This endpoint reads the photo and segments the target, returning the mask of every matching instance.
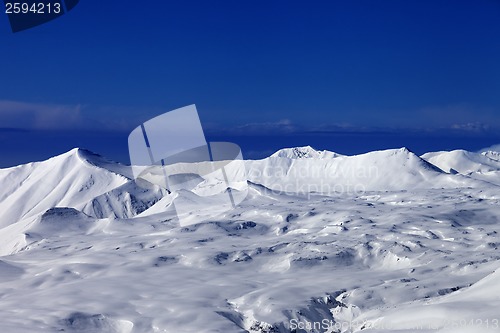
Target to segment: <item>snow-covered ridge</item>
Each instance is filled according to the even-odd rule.
[[[326,150],[320,151],[316,150],[310,146],[304,146],[302,147],[286,148],[278,150],[269,157],[279,157],[295,159],[307,158],[320,159],[328,159],[338,157],[343,155],[333,152]]]
[[[410,333],[415,324],[444,323],[450,319],[482,319],[483,326],[461,327],[461,332],[489,332],[485,321],[497,319],[500,305],[498,264],[500,192],[495,183],[474,179],[480,172],[454,174],[444,171],[405,148],[331,158],[300,158],[295,154],[245,162],[249,175],[248,198],[235,208],[187,227],[180,227],[171,203],[177,198],[153,186],[149,189],[140,187],[126,176],[126,168],[85,150],[75,150],[49,160],[0,171],[0,331],[4,333],[31,332],[50,333],[55,331],[114,333],[157,332],[213,332],[292,333],[291,323],[332,321],[336,323],[382,323]],[[215,194],[210,206],[198,208],[196,200],[204,188],[197,186],[182,195],[193,202],[192,218],[202,220],[205,210],[219,205]],[[322,193],[320,185],[335,186],[365,186],[362,192]],[[485,176],[494,177],[495,170],[475,159]],[[293,195],[293,191],[305,191],[307,195]],[[466,152],[457,157],[477,157]],[[362,324],[351,328],[363,331]]]
[[[307,193],[311,192],[327,194],[335,193],[354,194],[360,191],[379,191],[421,188],[447,188],[480,186],[470,177],[456,176],[444,173],[441,168],[447,172],[454,170],[464,174],[473,171],[486,172],[500,170],[500,163],[484,155],[462,151],[431,153],[423,155],[424,160],[405,148],[377,151],[354,156],[345,156],[327,151],[317,151],[309,146],[280,150],[266,159],[253,161],[245,161],[249,181],[278,191]],[[143,212],[167,194],[159,188],[152,185],[148,190],[138,186],[132,179],[130,167],[113,162],[87,150],[81,149],[74,149],[68,152],[42,162],[37,162],[6,169],[0,169],[0,208],[2,212],[0,219],[0,227],[8,225],[25,218],[42,213],[53,207],[69,207],[78,209],[89,215],[97,217],[130,217]],[[206,183],[203,188],[194,187],[193,192],[208,191]],[[487,179],[475,178],[496,183],[490,179],[496,174]]]
[[[106,158],[89,150],[80,148],[75,148],[67,153],[76,155],[82,162],[87,164],[113,172],[117,174],[125,177],[129,179],[133,178],[132,170],[130,166],[126,166],[116,162],[109,160]]]
[[[458,172],[464,174],[468,174],[474,172],[487,172],[500,170],[500,161],[492,158],[490,156],[495,157],[495,152],[477,153],[461,150],[455,150],[453,151],[444,151],[427,153],[421,156],[422,158],[448,172]]]
[[[42,162],[37,162],[6,169],[0,169],[0,212],[0,227],[8,225],[28,217],[43,213],[52,207],[69,207],[79,209],[97,217],[117,216],[122,217],[133,216],[133,210],[122,214],[124,206],[137,206],[138,202],[132,192],[128,197],[135,202],[127,204],[125,193],[114,193],[123,197],[117,211],[108,206],[113,202],[109,194],[119,188],[129,189],[136,184],[125,175],[127,168],[108,161],[88,151],[79,149],[74,149],[68,152]],[[148,201],[157,201],[163,194],[159,188],[152,188],[147,195],[142,195],[142,198],[148,197]],[[95,210],[87,207],[103,196],[109,198],[101,203],[101,207]],[[133,192],[143,193],[142,188],[139,192],[138,187]]]
[[[458,173],[466,176],[470,178],[488,182],[492,184],[500,185],[500,153],[491,151],[480,153],[471,152],[463,150],[448,151],[450,152],[445,151],[428,153],[422,155],[422,158],[437,166],[447,172],[452,173]]]
[[[449,188],[474,186],[474,180],[465,177],[455,176],[446,173],[434,165],[421,158],[406,148],[383,150],[353,156],[340,156],[328,159],[276,157],[272,156],[263,160],[247,161],[246,165],[250,181],[260,184],[275,190],[289,192],[305,192],[354,194],[361,191],[376,191],[399,190],[422,188]]]
[[[491,159],[498,161],[500,161],[500,152],[494,151],[485,151],[481,153],[483,155],[490,158]]]

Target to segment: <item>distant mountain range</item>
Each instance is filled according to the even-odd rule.
[[[475,153],[462,150],[427,153],[420,157],[405,148],[378,151],[352,156],[346,156],[328,151],[318,151],[309,146],[281,149],[265,159],[244,161],[249,181],[276,191],[304,193],[312,192],[322,194],[370,191],[406,190],[432,188],[479,187],[486,183],[500,186],[500,153],[493,151]],[[169,204],[172,196],[160,187],[152,185],[148,188],[138,186],[133,179],[131,168],[108,160],[87,150],[76,148],[66,153],[42,162],[37,162],[0,170],[0,212],[0,227],[9,225],[25,218],[39,215],[54,207],[70,207],[97,218],[128,218],[143,213],[164,197],[169,195]],[[200,194],[195,187],[194,193]]]

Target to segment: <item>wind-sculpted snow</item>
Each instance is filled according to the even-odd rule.
[[[340,154],[333,152],[325,150],[321,151],[318,151],[313,148],[309,146],[304,146],[306,147],[285,148],[278,151],[271,155],[270,157],[277,157],[295,159],[311,158],[314,159],[329,159],[344,156]]]
[[[133,181],[129,181],[123,185],[96,197],[82,205],[77,205],[77,207],[87,214],[99,218],[111,217],[118,218],[131,218],[145,211],[165,196],[167,192],[159,187],[151,184],[139,186]]]
[[[493,160],[500,161],[500,152],[494,151],[484,151],[486,152],[482,152],[481,154]]]
[[[422,158],[448,172],[453,173],[458,173],[469,176],[471,178],[489,182],[500,186],[500,153],[491,151],[487,151],[482,153],[477,153],[459,150],[448,152],[437,152],[424,154]]]
[[[112,188],[92,187],[99,191],[90,195],[83,206],[68,208],[58,204],[34,214],[19,214],[20,218],[0,229],[0,329],[1,333],[26,332],[197,332],[417,332],[456,332],[495,332],[495,320],[500,320],[499,276],[500,260],[499,244],[500,200],[499,186],[463,175],[446,173],[405,149],[399,149],[348,157],[294,159],[279,157],[246,162],[249,167],[285,168],[282,178],[275,180],[270,176],[254,176],[248,184],[248,198],[236,208],[206,220],[207,212],[217,207],[217,191],[224,191],[217,181],[199,180],[190,192],[155,194],[153,200],[141,199],[140,190],[149,198],[148,189],[132,186],[128,179]],[[279,191],[277,185],[292,182],[294,176],[301,183],[319,181],[366,184],[360,192],[333,191],[326,193]],[[192,202],[191,218],[201,222],[181,228],[171,204],[179,198]],[[331,178],[300,176],[298,162],[318,170],[333,168]],[[376,166],[379,173],[373,177],[347,173],[352,168],[356,172],[368,166]],[[10,182],[19,184],[30,175],[8,169]],[[91,164],[93,173],[118,174],[94,160]],[[208,206],[196,205],[197,197],[208,193],[213,195]],[[142,206],[127,206],[131,202],[150,202]],[[456,321],[463,318],[468,320],[466,324]],[[129,195],[139,199],[129,201]]]
[[[7,169],[0,169],[0,227],[7,226],[22,219],[38,215],[53,207],[72,207],[82,210],[91,215],[99,218],[111,216],[122,217],[130,217],[143,211],[161,198],[165,193],[159,188],[153,186],[145,190],[138,187],[131,179],[127,178],[130,174],[129,168],[118,164],[107,161],[103,158],[86,150],[75,149],[67,153],[42,162],[38,162]]]
[[[449,152],[442,152],[428,153],[423,155],[422,158],[448,172],[455,170],[457,172],[464,174],[469,174],[475,172],[479,172],[483,173],[493,171],[500,171],[500,161],[490,158],[489,156],[494,157],[493,152],[485,153],[482,154],[470,152],[463,150],[457,150]]]
[[[359,194],[365,191],[378,191],[399,190],[421,188],[449,188],[478,186],[475,181],[469,178],[449,175],[438,168],[417,156],[405,148],[392,150],[380,151],[354,156],[342,156],[330,159],[295,159],[276,157],[255,161],[247,161],[247,167],[249,180],[263,185],[274,190],[290,193],[321,193],[325,194],[338,193]]]

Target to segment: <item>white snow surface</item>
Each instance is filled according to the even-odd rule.
[[[481,153],[481,154],[488,157],[493,160],[500,161],[500,152],[494,151],[485,151]]]
[[[315,192],[324,194],[341,193],[361,193],[368,190],[373,191],[379,191],[400,190],[422,188],[450,188],[476,186],[480,186],[476,181],[468,177],[450,175],[432,164],[419,157],[412,152],[405,148],[377,151],[355,156],[341,156],[330,159],[305,158],[301,159],[272,156],[263,160],[247,161],[248,178],[253,182],[261,184],[271,189],[288,193],[298,192],[303,193]]]
[[[164,193],[158,188],[152,187],[147,190],[140,189],[130,178],[129,168],[106,160],[99,156],[83,149],[74,149],[69,152],[42,162],[37,162],[6,169],[0,169],[0,210],[2,214],[0,220],[0,227],[6,226],[27,217],[36,216],[53,207],[67,207],[76,208],[96,217],[129,217],[145,209],[161,198]]]
[[[341,156],[343,155],[333,152],[326,150],[320,151],[316,150],[310,146],[303,146],[305,147],[300,147],[286,148],[279,150],[271,155],[271,157],[281,157],[293,159],[309,158],[320,159],[329,159]]]
[[[212,216],[218,205],[218,194],[226,191],[218,179],[196,179],[190,192],[170,193],[152,185],[145,188],[131,180],[131,169],[84,150],[76,149],[46,161],[0,170],[0,332],[110,332],[119,333],[154,332],[500,332],[500,238],[500,177],[493,157],[464,151],[430,153],[419,157],[405,148],[348,156],[303,147],[282,150],[263,160],[245,162],[249,183],[236,186],[233,191],[249,190],[248,198],[234,209]],[[181,199],[192,203],[191,218],[201,222],[181,228],[172,204]],[[214,195],[202,205],[197,202],[200,195]],[[228,170],[229,175],[241,170]]]
[[[422,158],[435,165],[447,172],[464,174],[472,178],[494,183],[500,186],[500,153],[492,151],[485,151],[481,153],[476,153],[463,150],[455,150],[449,152],[445,151],[428,153],[422,155]]]
[[[462,150],[449,151],[422,154],[422,158],[448,172],[454,170],[463,174],[468,174],[476,172],[484,173],[487,172],[500,170],[500,161],[490,157],[495,157],[494,152],[475,153]]]

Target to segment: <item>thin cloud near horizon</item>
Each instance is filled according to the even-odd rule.
[[[68,104],[38,103],[8,100],[0,100],[0,128],[14,130],[86,130],[111,131],[127,131],[134,127],[129,120],[125,118],[115,117],[115,119],[105,119],[105,117],[98,119],[92,117],[89,111],[89,107],[79,104],[72,105]],[[106,113],[106,108],[93,113]]]
[[[151,110],[147,112],[139,108],[134,112],[136,116],[130,116],[129,108],[126,116],[121,114],[120,107],[99,107],[93,113],[101,114],[98,120],[92,117],[88,107],[81,104],[69,105],[70,104],[37,103],[7,100],[0,100],[0,129],[48,130],[88,130],[111,131],[129,131],[142,122],[146,114],[161,113],[161,110]],[[444,134],[500,135],[500,128],[487,122],[465,122],[461,123],[450,117],[450,124],[431,125],[427,127],[417,126],[365,126],[343,123],[300,124],[290,119],[280,119],[275,121],[253,122],[242,124],[229,125],[218,123],[206,123],[202,125],[208,134],[227,135],[290,135],[300,133],[304,134],[353,133],[397,133],[403,131],[410,133],[438,133],[443,130]]]

